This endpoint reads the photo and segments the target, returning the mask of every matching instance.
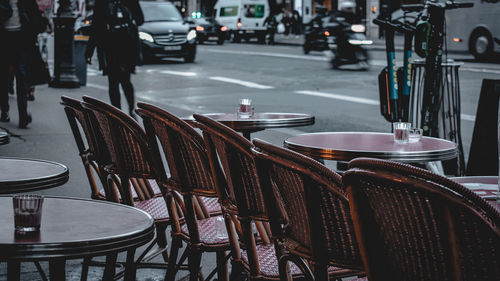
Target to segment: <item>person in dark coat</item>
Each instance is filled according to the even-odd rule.
[[[103,75],[107,75],[109,84],[109,93],[111,104],[121,109],[120,95],[119,86],[121,85],[129,106],[129,114],[135,118],[134,108],[135,100],[134,89],[130,79],[131,73],[135,73],[135,67],[141,63],[141,57],[140,44],[138,36],[137,26],[142,25],[144,21],[144,16],[137,0],[120,0],[124,6],[128,8],[133,18],[135,33],[131,38],[120,38],[110,35],[108,19],[110,14],[110,3],[117,0],[96,0],[92,25],[90,28],[90,36],[86,51],[86,60],[90,64],[95,49],[97,48],[97,53],[99,64],[99,69],[103,71]]]
[[[12,9],[12,15],[4,22],[0,24],[0,37],[3,43],[0,46],[0,108],[1,112],[0,119],[1,122],[10,122],[9,109],[9,98],[8,94],[10,81],[9,68],[13,67],[16,80],[17,103],[19,114],[19,128],[25,128],[32,120],[31,114],[28,111],[28,98],[30,85],[28,81],[28,74],[30,60],[35,56],[37,35],[44,30],[45,26],[42,21],[41,15],[35,0],[10,0],[10,5]]]

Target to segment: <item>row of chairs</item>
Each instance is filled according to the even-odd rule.
[[[370,159],[353,160],[350,164],[350,170],[341,176],[310,158],[256,139],[250,142],[230,128],[202,115],[194,114],[194,126],[202,130],[202,135],[192,126],[175,116],[151,104],[139,103],[137,111],[144,121],[144,129],[134,120],[116,108],[91,97],[84,97],[82,102],[66,97],[61,97],[91,185],[93,198],[120,202],[140,208],[152,214],[157,226],[156,243],[168,264],[166,280],[174,280],[178,270],[187,256],[191,281],[204,278],[200,275],[201,254],[207,251],[216,252],[217,267],[206,279],[217,272],[219,281],[228,279],[226,250],[230,252],[232,267],[230,280],[239,280],[245,271],[250,280],[288,280],[299,278],[310,280],[326,280],[367,274],[370,280],[489,280],[499,276],[499,234],[500,214],[487,203],[460,185],[421,169],[402,164]],[[166,254],[165,228],[170,224],[172,232],[170,255]],[[216,228],[222,215],[228,233],[220,237]],[[94,174],[103,182],[104,190],[98,190]],[[178,259],[178,253],[183,243],[188,245],[183,255]],[[146,258],[142,254],[134,265],[140,265]],[[165,170],[163,157],[168,166],[169,174]],[[80,134],[84,132],[87,145]]]

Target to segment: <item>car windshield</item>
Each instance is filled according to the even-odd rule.
[[[141,7],[143,11],[145,20],[146,22],[161,21],[182,21],[181,15],[177,9],[172,4],[166,3],[149,3],[141,2]]]

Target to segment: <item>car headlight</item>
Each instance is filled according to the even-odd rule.
[[[196,37],[196,31],[194,30],[190,30],[187,35],[187,40],[190,41],[194,40]]]
[[[143,32],[139,32],[139,38],[142,40],[147,41],[153,43],[154,41],[153,37],[149,33]]]
[[[351,30],[354,32],[365,32],[366,29],[364,25],[356,24],[352,25],[351,26]]]

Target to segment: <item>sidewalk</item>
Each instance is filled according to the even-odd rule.
[[[50,189],[35,192],[47,196],[61,196],[85,198],[90,198],[90,189],[71,131],[62,106],[59,104],[60,96],[65,95],[79,99],[84,95],[89,95],[108,101],[107,91],[84,87],[77,89],[56,89],[45,86],[36,86],[35,101],[29,103],[29,109],[33,117],[33,122],[28,125],[28,129],[19,129],[16,97],[12,95],[9,97],[11,122],[7,123],[0,123],[0,127],[10,133],[10,143],[0,146],[0,157],[13,157],[43,159],[59,162],[67,166],[70,174],[69,180],[65,185]],[[161,269],[138,269],[137,274],[137,281],[149,281],[164,280],[165,270]],[[67,261],[66,270],[66,281],[79,281],[81,272],[81,259]],[[21,280],[32,281],[42,280],[33,263],[23,261],[21,271]],[[88,281],[101,280],[103,267],[90,267]],[[203,264],[206,270],[212,269],[216,256],[204,255]],[[0,263],[0,280],[7,280],[7,268],[6,263]],[[178,280],[182,279],[187,276],[187,271],[180,271],[177,276]],[[48,262],[41,262],[44,271],[48,275]],[[119,260],[124,261],[126,255],[120,254]],[[161,258],[156,258],[154,262],[162,262]],[[100,256],[97,260],[105,260]]]

